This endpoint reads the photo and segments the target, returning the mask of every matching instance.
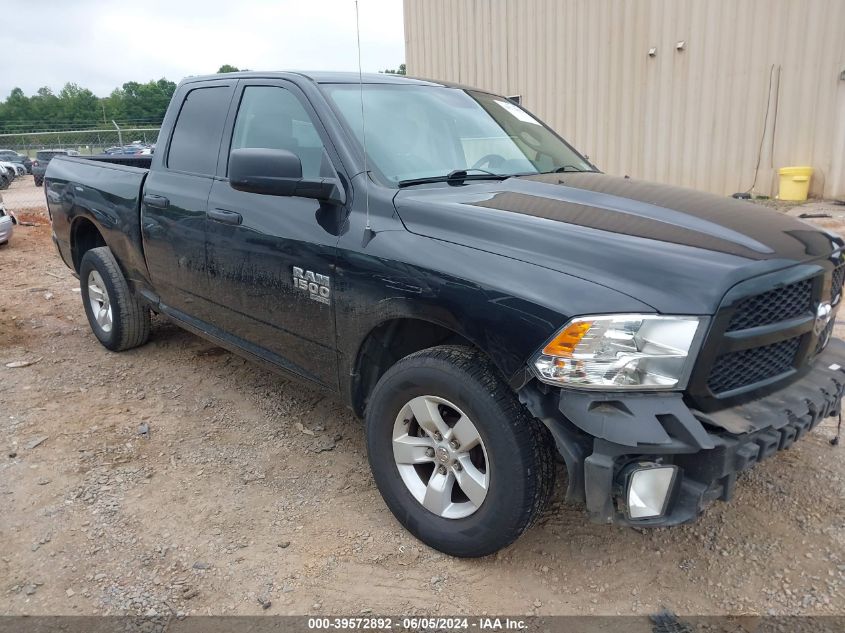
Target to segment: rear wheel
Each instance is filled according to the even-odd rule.
[[[513,393],[482,354],[467,347],[443,346],[417,352],[397,362],[379,381],[368,403],[366,418],[368,454],[375,481],[389,508],[401,523],[421,541],[447,554],[465,557],[485,556],[510,544],[529,527],[545,507],[553,490],[555,467],[553,450],[547,430],[523,408]]]
[[[38,187],[42,186],[44,180],[36,177],[34,179],[34,184],[37,188]]]
[[[142,345],[148,340],[150,328],[150,310],[133,295],[113,255],[108,247],[99,247],[87,251],[81,261],[79,274],[82,299],[90,327],[97,338],[105,347],[113,351],[121,351]]]

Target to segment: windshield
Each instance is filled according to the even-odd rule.
[[[432,178],[436,179],[465,170],[472,178],[560,171],[594,171],[589,163],[574,150],[527,112],[505,98],[479,92],[453,88],[411,85],[364,84],[363,90],[368,166],[393,183]],[[330,84],[322,87],[360,143],[363,137],[362,124],[361,87],[357,84]]]
[[[38,151],[36,155],[39,160],[43,161],[47,161],[51,160],[54,156],[61,155],[66,155],[66,151]]]

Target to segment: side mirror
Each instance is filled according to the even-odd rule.
[[[327,178],[307,179],[302,177],[302,166],[299,157],[287,150],[258,148],[233,149],[229,157],[229,184],[236,190],[267,195],[304,197],[337,204],[345,204],[346,200],[345,194],[337,178]]]

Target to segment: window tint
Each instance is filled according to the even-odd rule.
[[[183,104],[176,123],[171,142],[168,158],[168,168],[176,170],[208,175],[215,174],[220,141],[231,93],[228,86],[195,89],[189,92]]]
[[[303,178],[329,177],[333,175],[321,140],[310,117],[294,94],[284,88],[265,86],[247,86],[244,90],[234,128],[231,149],[252,148],[281,149],[291,151],[301,159]]]

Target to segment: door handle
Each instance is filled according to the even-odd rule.
[[[222,209],[211,209],[207,211],[207,217],[211,219],[225,224],[238,225],[242,224],[242,218],[241,214],[233,211]]]
[[[169,204],[169,199],[165,197],[157,195],[149,194],[145,194],[143,197],[143,202],[148,206],[160,209],[164,209],[168,208]]]

